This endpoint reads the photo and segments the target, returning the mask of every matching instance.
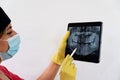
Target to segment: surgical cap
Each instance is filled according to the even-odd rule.
[[[11,21],[10,19],[1,7],[0,8],[0,33],[5,30],[5,29],[9,24]]]

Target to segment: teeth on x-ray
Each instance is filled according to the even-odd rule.
[[[69,47],[71,51],[75,48],[77,48],[76,54],[79,55],[85,56],[90,54],[94,54],[92,53],[99,48],[99,44],[98,46],[99,42],[99,35],[100,27],[98,26],[93,27],[91,26],[84,26],[82,27],[72,27],[70,28],[71,34],[68,40],[68,49]]]

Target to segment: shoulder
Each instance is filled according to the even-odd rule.
[[[0,72],[0,80],[10,80],[1,70]]]
[[[8,77],[12,80],[24,80],[18,76],[19,75],[14,74],[8,70],[5,66],[0,65],[0,71],[2,72]]]
[[[1,70],[6,70],[8,69],[4,66],[0,65],[0,70],[3,71]]]
[[[9,72],[5,66],[0,65],[0,71],[1,71],[6,74],[9,74]]]

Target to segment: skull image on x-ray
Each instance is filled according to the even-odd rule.
[[[67,47],[68,45],[67,49],[68,47],[72,52],[76,47],[77,49],[76,54],[79,55],[86,56],[90,54],[95,54],[94,51],[98,50],[99,46],[99,40],[100,26],[94,26],[96,27],[90,26],[83,26],[79,27],[70,27],[69,29],[71,33],[70,32],[70,36],[68,40],[68,44]]]

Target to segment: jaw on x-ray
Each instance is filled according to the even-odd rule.
[[[87,56],[91,55],[95,56],[93,55],[99,56],[99,50],[100,36],[100,28],[101,30],[100,26],[92,26],[86,25],[88,26],[74,26],[76,27],[72,26],[69,26],[70,35],[67,42],[67,46],[66,48],[68,49],[66,49],[70,54],[76,47],[77,49],[77,50],[74,57],[76,56],[80,56],[79,57],[74,59],[77,59],[82,57],[83,58]],[[92,57],[91,57],[91,58],[95,59]]]

